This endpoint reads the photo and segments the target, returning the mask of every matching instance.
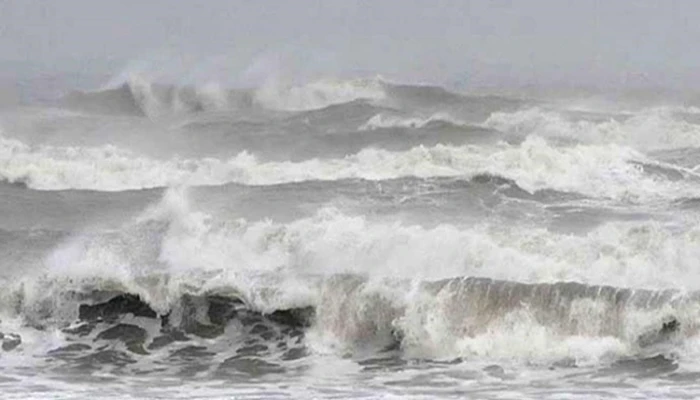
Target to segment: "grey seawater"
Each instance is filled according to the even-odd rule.
[[[615,103],[583,109],[582,102],[458,94],[439,87],[400,85],[369,79],[280,90],[275,99],[252,90],[209,91],[133,80],[107,91],[81,92],[0,109],[0,334],[0,390],[2,398],[552,398],[695,398],[699,396],[700,260],[699,197],[700,113],[689,105]]]

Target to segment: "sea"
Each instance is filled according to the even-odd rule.
[[[87,86],[57,77],[18,82],[16,101],[4,101],[0,114],[0,399],[610,399],[695,399],[700,392],[700,100],[657,93],[511,90],[471,91],[457,86],[396,81],[381,77],[312,79],[302,82],[271,81],[255,87],[233,88],[218,84],[184,84],[155,80],[133,73],[118,81]]]

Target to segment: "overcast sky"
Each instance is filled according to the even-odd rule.
[[[341,75],[378,72],[389,77],[430,81],[460,80],[469,84],[577,84],[690,86],[700,88],[700,22],[700,2],[663,0],[653,1],[612,0],[442,1],[428,0],[320,1],[300,0],[296,1],[92,0],[0,0],[0,66],[5,74],[12,70],[88,72],[93,69],[155,68],[182,79],[199,80],[218,75],[237,81],[252,81],[283,68],[293,75]]]

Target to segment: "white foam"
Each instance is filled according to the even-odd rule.
[[[632,345],[621,338],[609,336],[587,335],[563,335],[550,327],[539,323],[525,307],[498,317],[480,332],[475,334],[468,334],[456,326],[450,319],[463,320],[447,311],[455,308],[447,304],[431,305],[430,301],[423,303],[412,300],[405,316],[399,322],[406,336],[403,343],[405,351],[411,356],[451,359],[458,357],[464,357],[472,360],[507,361],[524,361],[528,363],[545,365],[562,360],[573,361],[577,366],[598,365],[602,362],[633,354],[635,350]],[[426,311],[431,316],[423,315]]]
[[[271,221],[219,221],[203,213],[190,210],[185,197],[180,191],[170,190],[161,203],[146,211],[138,220],[127,223],[117,231],[100,234],[82,234],[66,242],[46,259],[51,276],[94,280],[140,294],[154,303],[165,307],[170,300],[178,298],[186,288],[201,290],[228,285],[248,295],[262,307],[278,306],[282,303],[314,298],[319,294],[308,294],[313,282],[299,283],[309,276],[325,276],[343,273],[410,279],[431,280],[457,276],[483,276],[522,282],[573,281],[629,287],[700,289],[700,271],[696,264],[700,257],[700,225],[696,223],[680,230],[655,223],[611,223],[603,225],[584,236],[560,234],[538,229],[481,225],[462,228],[445,224],[429,229],[417,226],[368,220],[364,217],[344,215],[332,209],[326,209],[312,217],[284,224]],[[264,287],[268,294],[254,292]]]
[[[155,160],[112,146],[92,148],[78,147],[29,146],[19,141],[0,137],[0,178],[10,182],[23,182],[32,188],[41,190],[84,189],[111,191],[185,185],[218,185],[232,182],[255,185],[265,185],[314,180],[333,180],[357,178],[372,180],[380,180],[411,176],[420,177],[470,177],[480,174],[493,174],[514,180],[522,188],[531,192],[546,189],[580,193],[588,196],[621,199],[634,202],[699,196],[698,188],[686,182],[674,182],[645,174],[641,167],[629,161],[650,162],[644,155],[629,148],[615,145],[579,145],[568,147],[556,147],[537,137],[530,137],[519,145],[500,144],[495,146],[459,146],[437,145],[433,147],[420,146],[401,152],[369,148],[343,158],[331,159],[311,159],[299,162],[263,162],[245,151],[225,161],[212,158]]]
[[[677,118],[677,112],[694,112],[692,108],[680,110],[674,108],[662,107],[642,110],[620,119],[611,118],[604,121],[572,120],[560,112],[537,107],[513,112],[495,112],[482,124],[486,127],[510,133],[525,135],[535,134],[544,137],[561,137],[574,139],[586,143],[612,143],[631,146],[643,150],[652,150],[688,147],[696,147],[700,145],[700,126]]]
[[[357,129],[361,131],[392,128],[404,128],[417,129],[422,128],[432,123],[439,122],[445,122],[457,126],[467,126],[466,122],[457,119],[452,117],[446,113],[436,113],[424,118],[418,117],[405,117],[381,113],[374,116]]]
[[[378,101],[386,97],[382,81],[378,79],[367,79],[345,80],[324,79],[301,85],[288,85],[272,79],[256,90],[254,98],[257,103],[269,109],[289,111],[303,111],[323,108],[331,105],[345,103],[360,99]]]
[[[494,299],[487,310],[479,310],[482,293],[472,293],[461,285],[459,278],[438,292],[422,290],[421,285],[413,285],[394,279],[364,280],[356,276],[336,276],[327,282],[317,310],[316,322],[308,340],[322,351],[341,354],[374,353],[400,339],[404,355],[421,359],[450,359],[464,357],[472,361],[521,362],[544,365],[562,361],[580,366],[600,365],[620,358],[659,351],[660,347],[643,348],[638,341],[642,335],[656,332],[663,318],[673,314],[681,323],[683,336],[692,338],[696,335],[699,317],[697,305],[663,307],[649,310],[621,306],[593,299],[574,299],[568,309],[558,310],[556,301],[550,303],[551,309],[530,310],[526,299],[520,307],[499,307],[499,300]],[[608,324],[611,317],[616,321],[612,330]],[[549,320],[542,320],[542,314],[550,316]],[[659,344],[674,346],[673,341]]]
[[[650,222],[608,223],[580,237],[524,227],[481,226],[459,227],[446,224],[431,228],[370,220],[364,217],[345,215],[328,208],[312,217],[284,223],[269,221],[222,221],[190,208],[185,191],[169,190],[161,201],[115,231],[84,233],[67,240],[46,258],[46,271],[28,273],[8,287],[1,302],[7,313],[19,307],[27,318],[53,318],[57,325],[75,320],[75,303],[63,303],[61,294],[73,290],[119,290],[138,294],[160,312],[166,312],[185,293],[223,292],[242,296],[250,305],[264,311],[312,304],[320,307],[315,339],[340,350],[387,345],[395,327],[405,334],[405,350],[413,356],[503,358],[546,361],[570,357],[581,363],[594,363],[612,353],[620,356],[632,351],[631,344],[653,319],[649,315],[629,316],[624,333],[618,337],[597,337],[600,310],[593,304],[580,304],[571,316],[582,321],[577,335],[565,335],[536,322],[526,310],[502,314],[483,331],[468,335],[460,318],[468,318],[461,305],[458,293],[443,290],[436,294],[423,291],[419,282],[462,276],[481,276],[520,282],[572,281],[628,287],[700,289],[700,223],[696,221],[681,229]],[[697,315],[676,315],[694,321]],[[22,302],[12,300],[21,293]]]

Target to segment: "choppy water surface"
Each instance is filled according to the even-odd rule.
[[[584,107],[584,102],[470,95],[430,86],[401,85],[378,79],[316,81],[303,85],[241,90],[166,85],[133,77],[121,85],[99,91],[75,91],[60,98],[0,109],[0,333],[0,388],[4,398],[351,398],[589,398],[593,397],[686,398],[700,397],[700,213],[700,110],[689,105],[605,103]]]

